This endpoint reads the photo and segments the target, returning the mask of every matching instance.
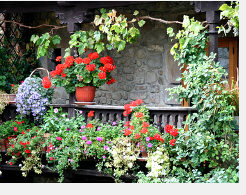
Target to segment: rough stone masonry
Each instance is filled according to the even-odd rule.
[[[182,75],[176,62],[174,62],[173,56],[170,55],[170,49],[174,43],[171,41],[166,32],[169,25],[159,23],[159,22],[147,20],[141,31],[140,37],[135,44],[127,44],[125,50],[118,53],[117,51],[108,51],[103,53],[112,57],[117,68],[114,70],[112,75],[115,79],[116,83],[112,85],[104,85],[97,89],[95,99],[96,104],[107,105],[123,105],[139,98],[143,100],[146,105],[151,106],[178,106],[181,104],[174,100],[167,101],[168,93],[165,89],[180,84],[175,80]],[[203,15],[195,13],[194,8],[189,2],[172,2],[158,2],[114,8],[118,12],[126,15],[134,12],[134,10],[138,10],[141,16],[148,15],[152,17],[161,18],[167,20],[175,20],[182,21],[184,15],[194,16],[197,20],[204,20]],[[55,92],[53,103],[63,104],[68,103],[68,95],[63,88],[58,87]],[[67,42],[63,42],[60,46],[62,54],[67,46]],[[170,26],[177,30],[182,26],[174,24]],[[47,66],[44,58],[42,61],[43,66]],[[63,33],[63,36],[66,41],[68,34],[65,37]]]

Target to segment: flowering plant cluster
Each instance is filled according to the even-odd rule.
[[[27,176],[27,173],[32,169],[38,174],[42,173],[41,168],[41,157],[43,149],[42,144],[44,141],[43,132],[37,126],[33,126],[31,129],[27,129],[22,131],[16,138],[10,139],[9,146],[7,150],[7,154],[12,157],[11,158],[8,162],[8,164],[12,165],[18,163],[16,162],[20,162],[21,158],[25,160],[22,160],[23,166],[21,163],[20,165],[22,172],[22,176]]]
[[[0,139],[8,138],[11,139],[10,135],[11,136],[16,136],[23,133],[25,130],[30,129],[32,125],[31,125],[29,120],[25,118],[21,119],[21,116],[19,115],[17,115],[15,120],[10,120],[5,122],[0,125]]]
[[[124,105],[125,110],[123,113],[124,117],[131,113],[131,120],[126,122],[124,126],[125,127],[124,131],[124,135],[130,139],[139,147],[143,150],[144,148],[148,151],[155,150],[156,148],[164,143],[164,141],[163,137],[159,131],[153,125],[149,124],[149,112],[146,106],[140,105],[144,102],[140,99],[133,101],[129,104]]]
[[[38,120],[42,118],[45,113],[47,109],[46,106],[51,100],[51,98],[53,94],[53,88],[46,89],[43,87],[42,80],[41,78],[35,77],[36,78],[27,77],[21,85],[20,85],[18,89],[18,93],[16,95],[16,105],[17,109],[15,110],[18,112],[23,116],[33,116],[35,120]]]
[[[53,77],[54,83],[55,85],[62,86],[66,89],[67,93],[75,92],[75,87],[91,86],[100,87],[106,83],[109,85],[115,83],[115,79],[111,76],[111,72],[117,67],[113,63],[113,59],[109,56],[104,57],[100,57],[98,53],[94,52],[95,53],[89,53],[87,57],[83,58],[79,57],[75,58],[71,56],[66,57],[65,63],[57,65],[54,71],[51,72],[51,76]],[[62,58],[61,56],[56,57],[56,61],[60,62]]]

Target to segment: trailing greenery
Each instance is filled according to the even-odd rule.
[[[176,142],[176,147],[171,151],[173,167],[171,173],[180,182],[200,182],[200,178],[203,182],[210,181],[218,182],[225,181],[238,182],[238,172],[232,171],[237,169],[239,161],[239,142],[238,135],[234,132],[232,123],[233,119],[233,115],[235,108],[231,103],[231,95],[228,91],[224,89],[224,85],[228,84],[227,81],[222,79],[227,73],[219,63],[214,62],[215,55],[211,53],[210,56],[206,56],[205,47],[206,39],[205,32],[199,32],[204,29],[198,22],[185,16],[183,24],[184,30],[180,30],[174,38],[178,41],[170,52],[174,55],[175,60],[178,60],[181,67],[187,63],[187,68],[182,74],[182,78],[184,82],[184,86],[181,85],[168,90],[171,95],[177,94],[180,101],[184,99],[189,100],[192,106],[197,109],[197,113],[190,115],[187,121],[189,128],[188,132],[183,132],[183,136],[179,136]],[[232,172],[224,176],[223,180],[208,178],[215,173],[220,174],[226,172]],[[199,178],[189,176],[195,170],[199,171]],[[195,30],[190,27],[198,23],[200,30]],[[175,35],[169,27],[168,32],[171,37]]]
[[[146,22],[143,20],[138,20],[135,18],[129,21],[127,17],[121,14],[117,15],[117,13],[114,9],[108,10],[103,8],[99,10],[101,15],[95,15],[94,21],[92,22],[94,26],[98,28],[97,30],[83,31],[81,30],[76,32],[70,36],[69,46],[66,50],[64,57],[65,58],[71,55],[71,48],[75,47],[77,50],[79,55],[83,54],[87,49],[95,50],[99,54],[106,49],[108,50],[117,49],[117,51],[121,51],[125,49],[126,43],[134,43],[140,35],[140,31],[136,26],[142,27]],[[40,36],[36,35],[32,35],[31,40],[38,48],[37,53],[37,59],[43,56],[49,56],[49,49],[54,48],[56,44],[59,44],[61,39],[60,36],[56,35],[52,37],[49,33],[45,33]],[[135,11],[132,16],[137,16],[139,11]],[[135,22],[138,25],[134,25]]]
[[[225,35],[231,31],[232,28],[233,30],[234,36],[238,36],[239,34],[239,1],[232,1],[230,6],[226,4],[224,4],[218,9],[222,11],[220,14],[220,18],[223,19],[227,19],[227,23],[224,25],[220,25],[222,26],[216,28],[219,28],[219,33],[222,32],[224,32]],[[228,26],[226,29],[225,26]]]

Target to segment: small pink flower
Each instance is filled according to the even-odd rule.
[[[56,137],[57,140],[60,141],[63,139],[60,137]]]
[[[51,162],[53,159],[53,157],[50,157]]]

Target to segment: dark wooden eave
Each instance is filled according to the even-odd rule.
[[[27,13],[36,12],[40,12],[61,11],[65,9],[70,9],[76,7],[82,10],[94,9],[101,8],[105,8],[123,6],[131,5],[136,4],[150,3],[155,1],[3,1],[1,2],[0,3],[0,12],[10,13],[12,12]]]

